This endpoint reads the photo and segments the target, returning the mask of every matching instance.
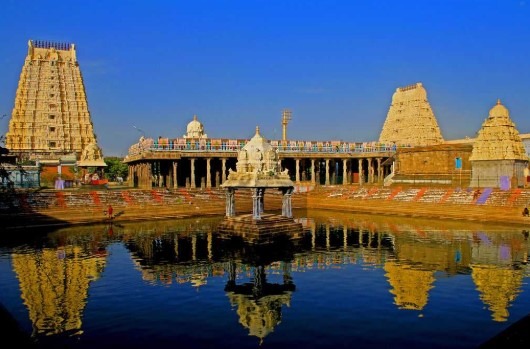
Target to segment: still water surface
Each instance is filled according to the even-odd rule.
[[[295,216],[308,228],[305,237],[297,242],[279,242],[267,247],[252,246],[242,241],[227,241],[216,234],[215,227],[222,217],[64,228],[46,232],[12,232],[0,238],[0,303],[38,347],[69,348],[399,348],[474,348],[530,313],[528,252],[530,248],[527,232],[508,227],[310,211],[295,212]]]

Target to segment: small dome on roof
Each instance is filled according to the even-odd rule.
[[[499,98],[496,105],[490,109],[489,116],[490,118],[499,117],[507,117],[509,116],[509,112],[507,108],[503,105],[502,106],[501,102]]]
[[[204,129],[203,124],[199,121],[198,120],[196,115],[195,114],[192,121],[188,123],[187,128],[187,132],[185,136],[184,134],[184,138],[207,138],[207,134],[204,134]]]

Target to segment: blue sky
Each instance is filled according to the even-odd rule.
[[[14,98],[29,39],[75,43],[95,132],[105,156],[123,156],[144,131],[147,136],[182,137],[188,123],[196,113],[209,137],[250,138],[258,125],[266,139],[281,139],[281,111],[287,107],[293,112],[288,128],[288,139],[364,141],[378,140],[395,88],[419,82],[423,83],[444,138],[455,139],[475,135],[499,97],[507,108],[520,133],[530,133],[530,0],[420,0],[338,1],[286,0],[90,1],[2,0],[0,15],[0,115],[7,114],[0,122],[0,133],[5,134],[14,103]]]

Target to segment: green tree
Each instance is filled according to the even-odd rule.
[[[118,176],[124,179],[122,180],[127,180],[128,168],[127,164],[123,163],[123,159],[118,157],[105,157],[104,160],[107,165],[106,172],[108,178],[112,180],[116,180]]]

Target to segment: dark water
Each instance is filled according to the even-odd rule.
[[[299,241],[280,241],[270,246],[252,246],[243,241],[219,239],[214,228],[223,217],[66,228],[48,232],[38,231],[10,232],[0,237],[0,302],[8,319],[15,321],[22,333],[19,341],[27,340],[37,347],[56,348],[436,348],[474,348],[530,313],[528,252],[530,248],[527,232],[506,227],[321,212],[294,212],[309,232]],[[16,332],[3,321],[2,338],[15,337]]]

